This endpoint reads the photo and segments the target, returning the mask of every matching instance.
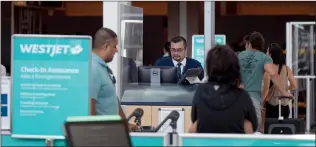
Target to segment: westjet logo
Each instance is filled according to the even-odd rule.
[[[204,39],[196,39],[196,42],[199,43],[204,43]]]
[[[60,54],[69,55],[76,55],[80,54],[83,50],[83,48],[79,45],[78,44],[73,46],[69,45],[59,45],[41,44],[20,44],[20,47],[21,53],[30,54],[47,54],[52,57],[56,55],[62,55]]]

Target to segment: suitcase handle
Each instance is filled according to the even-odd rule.
[[[292,114],[292,102],[293,98],[288,96],[280,96],[278,97],[279,105],[279,115],[278,119],[281,120],[285,119],[284,118],[281,114],[281,100],[284,99],[288,99],[291,101],[289,103],[290,115]]]

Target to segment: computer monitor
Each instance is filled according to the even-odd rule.
[[[176,67],[162,66],[139,66],[138,69],[138,83],[176,83],[178,82],[177,73],[177,69]],[[159,79],[159,75],[160,77],[160,81],[157,81],[153,78],[156,74]]]
[[[67,140],[67,144],[69,147],[90,146],[123,146],[132,147],[131,140],[130,138],[126,120],[122,119],[116,120],[104,120],[100,121],[100,118],[99,120],[91,121],[76,121],[66,122],[65,125],[65,129],[66,133],[65,135]]]

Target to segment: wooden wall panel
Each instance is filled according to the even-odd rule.
[[[281,1],[283,2],[278,1],[270,2],[257,2],[245,1],[243,2],[238,2],[237,5],[237,15],[315,15],[316,13],[316,2],[306,2],[293,1],[289,2]]]
[[[143,65],[147,66],[149,65],[153,65],[156,61],[158,59],[163,55],[162,53],[162,49],[165,42],[163,42],[164,38],[163,34],[164,30],[164,26],[163,25],[165,19],[164,17],[166,16],[144,16],[143,21],[143,57],[144,57],[143,61]]]
[[[65,4],[66,12],[65,12],[67,16],[102,16],[102,1],[66,1]],[[132,2],[132,5],[136,7],[140,7],[143,8],[144,15],[159,15],[159,16],[163,15],[167,15],[167,13],[168,3],[163,1],[159,1],[155,2]]]
[[[144,15],[159,15],[159,16],[163,15],[167,15],[168,9],[168,3],[165,1],[150,1],[144,2],[134,1],[136,2],[132,2],[132,6],[139,7],[143,8]]]
[[[1,4],[1,26],[1,32],[0,30],[1,36],[1,45],[0,47],[1,51],[1,55],[0,60],[1,58],[1,64],[5,66],[8,74],[9,72],[10,74],[11,58],[11,37],[13,30],[13,26],[11,17],[12,13],[11,1],[2,1]]]
[[[144,110],[144,113],[142,118],[141,119],[141,125],[146,126],[152,126],[152,107],[150,106],[145,106],[129,105],[122,105],[122,107],[124,111],[126,117],[127,117],[132,114],[135,109],[140,108]],[[135,124],[134,122],[135,118],[133,118],[129,121],[131,124]]]
[[[67,16],[102,16],[103,6],[102,1],[66,1],[65,4],[66,12],[65,12]]]

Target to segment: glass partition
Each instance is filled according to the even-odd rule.
[[[312,125],[315,124],[315,75],[316,75],[315,71],[315,67],[316,63],[314,59],[315,59],[315,48],[316,50],[315,41],[315,22],[289,22],[286,27],[287,29],[287,37],[286,60],[287,64],[292,70],[295,77],[298,81],[298,89],[295,96],[295,105],[294,117],[302,117],[306,119],[306,131],[310,131]]]
[[[292,30],[292,59],[292,63],[293,73],[298,76],[301,75],[315,75],[314,70],[314,65],[315,67],[314,60],[314,53],[315,41],[314,24],[294,23],[291,24]]]
[[[120,89],[120,93],[119,97],[121,98],[125,90],[129,83],[134,83],[138,81],[137,67],[143,64],[143,9],[137,7],[125,5],[121,4],[120,7],[120,43],[121,41],[120,47],[120,51],[119,53],[121,56],[119,63],[121,69],[120,76]]]

